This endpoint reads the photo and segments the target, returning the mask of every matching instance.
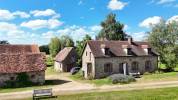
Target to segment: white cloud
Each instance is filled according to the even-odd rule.
[[[8,10],[4,10],[0,9],[0,20],[9,20],[14,19],[14,18],[13,14],[9,11]]]
[[[56,19],[52,19],[46,20],[37,19],[35,20],[29,20],[31,21],[21,23],[21,26],[24,27],[30,28],[34,30],[42,28],[48,28],[52,29],[57,27],[63,24],[63,23]]]
[[[128,30],[129,26],[128,25],[124,25],[124,30]]]
[[[101,29],[101,27],[97,25],[87,27],[85,26],[80,26],[72,25],[74,26],[70,26],[63,29],[58,30],[57,33],[58,34],[60,35],[58,36],[67,35],[68,35],[74,39],[74,41],[79,40],[80,40],[87,34],[89,34],[94,40],[96,35]]]
[[[132,36],[135,42],[136,41],[142,41],[146,39],[147,34],[146,33],[142,31],[142,32],[129,33],[128,34]]]
[[[11,20],[17,17],[18,16],[21,18],[28,18],[31,16],[25,12],[19,11],[11,12],[8,10],[6,10],[0,9],[0,20]]]
[[[49,38],[49,39],[55,36],[54,33],[56,32],[52,31],[49,31],[45,33],[42,33],[42,37],[45,38]]]
[[[93,32],[99,31],[103,28],[102,27],[97,25],[92,26],[90,27],[91,31],[95,31]]]
[[[13,13],[12,14],[16,16],[20,16],[22,18],[29,18],[31,16],[25,12],[17,11]]]
[[[56,15],[56,12],[54,10],[50,9],[45,9],[47,10],[36,10],[29,12],[32,14],[34,15],[32,16],[49,16]]]
[[[163,19],[161,17],[157,16],[152,16],[154,17],[150,17],[146,19],[139,24],[140,27],[144,27],[149,28],[155,25],[160,23]]]
[[[167,24],[168,23],[174,22],[172,21],[178,22],[178,15],[174,15],[176,16],[173,16],[167,20]]]
[[[14,24],[9,23],[5,22],[0,22],[0,30],[1,32],[5,32],[15,30],[17,30],[17,26]]]
[[[108,5],[108,7],[107,5],[108,9],[115,10],[122,10],[127,4],[128,6],[128,3],[119,1],[120,0],[111,0]]]
[[[160,0],[156,3],[159,4],[165,4],[175,2],[177,0]]]

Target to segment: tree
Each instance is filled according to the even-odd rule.
[[[88,35],[86,35],[83,39],[82,41],[77,41],[76,44],[77,44],[76,47],[76,51],[78,55],[77,65],[80,66],[82,65],[82,58],[81,58],[84,47],[88,40],[92,40],[92,38]]]
[[[102,29],[99,33],[97,37],[97,39],[101,39],[114,40],[125,40],[127,35],[125,34],[123,30],[124,26],[123,24],[122,24],[118,21],[116,21],[116,15],[112,13],[110,13],[107,17],[105,21],[101,22]]]
[[[162,21],[160,24],[153,26],[150,32],[148,32],[148,40],[151,44],[156,50],[160,55],[160,59],[161,63],[165,64],[168,71],[174,70],[173,69],[176,65],[178,60],[176,56],[177,56],[176,51],[177,47],[176,44],[178,41],[177,42],[178,34],[178,23],[174,22],[170,23],[166,23],[165,21]]]
[[[42,52],[46,52],[44,53],[49,54],[49,49],[48,45],[43,45],[39,47],[41,53]]]
[[[55,37],[53,38],[51,38],[49,45],[49,51],[51,56],[54,57],[55,57],[57,53],[61,50],[61,44],[59,38]]]
[[[11,44],[7,41],[5,40],[1,40],[3,41],[0,41],[0,44]]]
[[[65,47],[74,47],[74,42],[72,38],[66,35],[62,35],[64,36],[61,36],[61,49],[63,49]]]

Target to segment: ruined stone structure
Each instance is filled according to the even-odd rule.
[[[82,68],[84,75],[84,76],[86,79],[93,78],[99,78],[106,77],[112,74],[116,74],[118,73],[125,74],[134,73],[138,73],[138,72],[142,74],[146,72],[153,72],[157,69],[158,65],[158,53],[146,42],[136,42],[131,39],[133,38],[129,38],[128,41],[98,41],[100,40],[92,41],[88,41],[83,52],[82,59]]]
[[[7,81],[12,81],[16,82],[16,79],[20,72],[21,73],[26,73],[28,76],[30,81],[34,83],[36,83],[43,84],[45,81],[45,71],[46,67],[45,62],[45,55],[44,53],[40,53],[39,49],[37,45],[0,45],[0,87],[5,86]]]

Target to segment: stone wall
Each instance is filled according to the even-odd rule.
[[[88,44],[86,45],[86,47],[83,53],[83,55],[82,55],[82,69],[84,73],[84,76],[86,79],[90,77],[87,75],[87,64],[90,63],[92,64],[92,74],[91,77],[95,77],[95,68],[94,65],[95,65],[95,59],[92,53],[90,48],[90,49]],[[91,55],[90,54],[91,53]],[[86,54],[87,53],[87,54]],[[91,56],[91,57],[90,57]]]
[[[59,72],[63,72],[63,64],[59,62],[55,61],[54,66],[55,71]]]
[[[45,82],[45,71],[41,71],[39,72],[28,72],[27,75],[28,75],[31,82],[40,84],[44,84]],[[19,74],[13,73],[4,73],[2,74],[1,72],[0,77],[0,87],[4,86],[6,81],[15,81],[18,75]]]
[[[104,58],[95,58],[95,74],[93,73],[95,77],[96,78],[100,78],[105,77],[111,74],[118,73],[119,73],[119,64],[122,63],[127,63],[128,71],[129,72],[133,72],[131,68],[132,62],[138,62],[138,68],[140,69],[138,69],[141,74],[143,74],[143,73],[148,71],[149,72],[154,72],[158,67],[158,58],[154,56],[145,56],[141,57],[120,57]],[[107,63],[112,63],[113,67],[113,72],[111,73],[105,73],[104,70],[104,64],[106,64]],[[145,62],[147,61],[151,61],[151,65],[149,70],[145,70]]]

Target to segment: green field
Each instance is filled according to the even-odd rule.
[[[166,73],[150,73],[147,75],[142,75],[141,78],[137,78],[137,81],[132,83],[142,83],[149,82],[164,81],[173,81],[178,80],[178,72],[168,72]],[[76,81],[87,83],[89,83],[93,84],[97,86],[108,85],[112,85],[111,81],[108,80],[108,78],[99,79],[91,80],[87,80],[83,79],[82,75],[81,75],[78,73],[75,75],[70,76],[70,78]]]
[[[174,87],[172,88],[167,88],[153,89],[137,90],[123,91],[107,92],[100,92],[86,93],[71,95],[61,95],[57,97],[59,98],[51,99],[47,99],[50,100],[178,100],[178,87]],[[31,100],[31,98],[27,99],[23,99],[26,100]]]

